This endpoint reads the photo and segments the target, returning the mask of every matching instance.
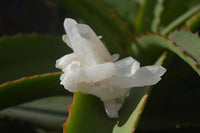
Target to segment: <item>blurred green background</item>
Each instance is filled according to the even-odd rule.
[[[63,22],[66,17],[71,17],[82,23],[87,23],[93,28],[98,35],[105,35],[102,33],[107,33],[102,40],[105,41],[111,53],[118,52],[114,46],[118,44],[108,44],[114,40],[120,44],[125,53],[122,56],[127,56],[129,49],[128,45],[132,45],[133,40],[132,35],[139,36],[139,35],[131,33],[138,29],[133,27],[133,23],[127,22],[136,18],[135,14],[138,14],[139,8],[132,6],[129,7],[135,11],[134,15],[127,14],[127,17],[118,17],[124,21],[118,28],[128,32],[123,33],[119,30],[108,31],[117,27],[113,27],[118,24],[115,14],[112,14],[113,24],[104,25],[103,19],[98,16],[93,16],[91,24],[85,18],[91,17],[82,13],[83,18],[72,11],[72,6],[64,5],[70,9],[62,7],[62,2],[55,3],[50,0],[1,0],[0,9],[0,38],[4,45],[0,45],[0,84],[24,77],[58,71],[55,67],[55,60],[72,51],[64,43],[61,38],[64,33]],[[153,88],[146,106],[136,129],[136,133],[156,133],[160,132],[165,133],[200,132],[200,108],[199,104],[200,100],[200,91],[199,86],[200,80],[198,74],[186,63],[174,54],[169,52],[168,58],[164,64],[168,71],[160,83]],[[0,133],[58,133],[62,132],[62,124],[67,120],[68,112],[68,106],[72,101],[72,96],[65,96],[69,93],[60,85],[61,92],[58,96],[41,99],[10,108],[0,111]],[[176,0],[176,4],[172,5],[168,4],[165,8],[164,14],[170,13],[173,16],[163,17],[161,26],[160,24],[160,30],[172,21],[195,5],[200,3],[200,0],[193,0],[193,4],[179,4],[182,0]],[[121,5],[122,14],[125,13],[129,6]],[[140,64],[145,65],[150,62],[153,64],[152,60],[146,59]],[[153,51],[150,55],[147,54],[143,57],[155,56]],[[111,11],[114,10],[115,5],[112,5]],[[143,0],[137,0],[139,4]],[[73,10],[79,10],[80,6]],[[106,30],[102,29],[103,24]],[[195,27],[197,32],[200,29]],[[126,39],[120,36],[125,35]],[[102,13],[106,13],[103,8]],[[109,43],[109,37],[112,37]],[[149,24],[144,22],[144,25]],[[95,0],[94,5],[97,4]],[[109,0],[106,0],[109,4]],[[102,24],[100,27],[98,24]],[[176,26],[180,28],[182,26]],[[158,56],[156,52],[156,58]],[[169,8],[171,6],[174,8]],[[116,35],[111,33],[116,33]]]

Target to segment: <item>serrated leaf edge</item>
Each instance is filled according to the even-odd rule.
[[[167,35],[164,35],[164,36],[160,33],[151,32],[147,31],[146,34],[142,34],[138,37],[136,37],[136,41],[139,41],[137,40],[141,39],[146,36],[155,35],[161,37],[166,40],[173,44],[177,50],[181,52],[183,55],[184,53],[184,55],[187,59],[189,61],[200,71],[200,67],[197,62],[192,59],[184,50],[179,47],[178,46],[176,43],[176,42],[170,40]],[[172,51],[174,51],[172,49],[165,47],[163,47],[168,49]],[[159,46],[162,47],[164,46]],[[198,72],[199,73],[200,75],[200,72]]]
[[[137,118],[133,124],[133,125],[131,133],[134,133],[138,122],[141,115],[140,115],[144,109],[146,103],[150,92],[152,87],[153,86],[149,86],[148,88],[147,86],[148,90],[144,96],[141,98],[143,99],[141,107],[140,107],[138,112],[137,114]],[[69,111],[68,116],[68,117],[65,123],[63,123],[63,133],[67,133],[65,132],[66,126],[70,120],[71,118],[71,110],[76,100],[76,92],[73,92],[73,100],[72,105],[71,103],[68,107],[68,113]],[[161,62],[160,60],[160,65],[162,65],[162,64],[166,58],[167,56],[167,52],[164,52],[161,57],[162,57]],[[158,61],[160,59],[159,57]]]
[[[24,80],[38,78],[39,77],[43,77],[51,75],[57,75],[63,73],[61,72],[56,72],[54,73],[49,73],[38,75],[36,75],[28,77],[23,77],[19,79],[12,81],[8,81],[0,85],[0,88],[10,84],[20,82]]]
[[[77,93],[73,92],[73,98],[72,105],[71,103],[68,107],[68,117],[65,123],[63,123],[62,127],[63,125],[63,133],[65,133],[65,128],[67,123],[70,121],[71,117],[71,109],[73,106],[75,102],[75,98],[76,94]]]

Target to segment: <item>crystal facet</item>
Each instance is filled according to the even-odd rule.
[[[65,18],[64,24],[66,35],[63,35],[62,39],[69,47],[73,49],[73,53],[66,55],[62,57],[56,61],[56,68],[62,69],[63,73],[60,78],[61,80],[61,84],[68,90],[72,92],[79,91],[86,94],[90,94],[94,95],[98,97],[104,102],[104,106],[107,114],[110,118],[117,118],[119,109],[121,108],[128,93],[132,87],[138,87],[142,86],[153,85],[160,81],[161,77],[167,70],[161,66],[156,65],[141,67],[139,62],[131,57],[129,57],[116,61],[120,58],[118,54],[111,55],[100,40],[101,37],[97,36],[93,30],[87,25],[83,24],[79,24],[74,20],[70,18]]]

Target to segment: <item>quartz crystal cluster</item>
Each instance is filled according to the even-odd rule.
[[[131,57],[124,58],[118,61],[119,55],[117,54],[111,55],[105,47],[98,36],[95,33],[88,25],[83,24],[79,24],[74,20],[70,18],[66,18],[64,22],[64,27],[67,34],[62,36],[63,40],[73,51],[73,53],[66,55],[62,57],[56,61],[56,68],[62,69],[63,73],[60,78],[61,79],[61,83],[67,90],[71,92],[75,92],[79,91],[86,94],[91,94],[96,96],[100,98],[104,102],[104,106],[107,114],[110,118],[114,118],[118,117],[118,112],[120,108],[121,108],[128,93],[131,88],[134,87],[153,85],[157,83],[161,79],[160,77],[165,73],[166,69],[161,66],[156,65],[141,67],[139,62]]]

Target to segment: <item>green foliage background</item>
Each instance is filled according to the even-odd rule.
[[[199,105],[200,99],[199,77],[200,73],[200,41],[199,37],[200,23],[200,0],[194,0],[187,1],[179,0],[72,0],[18,0],[10,1],[2,0],[0,7],[0,85],[0,133],[16,132],[51,133],[62,132],[62,124],[68,119],[67,123],[63,124],[63,131],[67,133],[103,133],[129,133],[134,132],[139,133],[148,132],[191,132],[200,131],[200,109]],[[59,77],[61,73],[55,67],[55,61],[62,56],[72,52],[61,39],[62,34],[64,34],[63,21],[67,17],[74,18],[81,23],[85,23],[92,27],[97,34],[103,36],[102,40],[112,54],[119,53],[121,58],[131,56],[139,61],[141,65],[162,64],[168,71],[157,85],[149,87],[133,88],[127,98],[123,107],[120,111],[120,115],[119,119],[111,119],[106,116],[102,103],[99,99],[93,96],[80,93],[75,93],[73,102],[68,116],[67,106],[72,102],[72,94],[59,85]]]

